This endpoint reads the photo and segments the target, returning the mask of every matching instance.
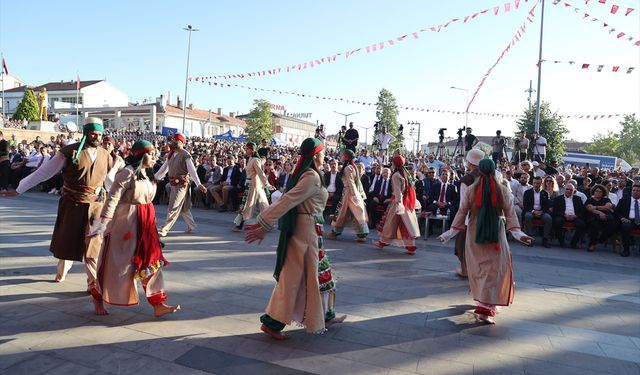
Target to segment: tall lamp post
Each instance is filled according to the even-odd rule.
[[[463,91],[466,93],[466,97],[465,116],[465,128],[469,127],[468,126],[468,112],[469,98],[469,94],[468,89],[451,86],[450,89],[453,89]]]
[[[421,123],[419,122],[414,121],[410,121],[406,124],[410,126],[411,126],[410,131],[410,133],[409,133],[412,137],[417,136],[417,139],[415,139],[414,153],[416,153],[420,151],[420,131]]]
[[[365,147],[369,146],[368,145],[368,130],[373,128],[373,126],[367,127],[359,126],[360,128],[365,129]]]
[[[350,116],[357,114],[361,113],[360,112],[350,113],[351,114],[346,114],[339,112],[338,112],[334,110],[333,112],[343,116],[345,117],[344,125],[347,126],[347,118]]]
[[[189,32],[188,41],[187,65],[186,67],[185,90],[183,108],[182,132],[184,135],[185,129],[186,117],[187,95],[188,85],[189,69],[190,53],[191,35],[193,31],[199,31],[199,29],[196,29],[189,25],[187,27],[182,29]]]

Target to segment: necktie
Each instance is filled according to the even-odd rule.
[[[384,198],[386,190],[386,186],[387,182],[386,180],[383,180],[382,186],[380,192],[380,198]]]
[[[446,184],[442,184],[442,186],[439,198],[439,202],[444,202],[445,200],[445,194]]]
[[[375,174],[369,191],[370,193],[373,192],[374,189],[377,182],[377,180],[378,176],[376,175]]]
[[[640,210],[638,200],[639,199],[635,199],[634,208],[634,212],[635,216],[634,221],[635,225],[640,225]]]

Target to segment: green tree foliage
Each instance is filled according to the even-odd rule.
[[[395,97],[391,92],[383,88],[379,94],[378,101],[376,104],[376,114],[379,125],[374,131],[374,145],[378,146],[376,141],[378,133],[381,132],[383,126],[386,127],[388,133],[396,137],[396,141],[392,142],[389,146],[389,151],[404,147],[403,146],[404,137],[399,134],[399,124],[397,119],[399,112]]]
[[[265,139],[269,142],[271,142],[273,135],[273,120],[269,102],[262,99],[256,99],[254,102],[254,108],[250,111],[248,120],[246,120],[247,124],[245,131],[248,141],[258,143],[263,139]]]
[[[540,113],[540,122],[539,133],[547,140],[546,155],[546,160],[551,161],[556,161],[561,162],[565,153],[566,147],[565,143],[568,130],[562,121],[561,117],[551,111],[547,102],[542,102]],[[524,129],[528,137],[535,131],[535,117],[536,109],[534,105],[529,108],[525,109],[523,116],[515,122],[518,128],[518,133]]]
[[[614,156],[619,157],[632,164],[640,161],[640,121],[633,115],[625,115],[623,121],[619,122],[623,129],[618,133],[611,131],[605,134],[598,134],[593,137],[592,144],[587,148],[587,152],[594,154]]]
[[[25,93],[22,100],[18,106],[12,118],[14,120],[19,120],[36,121],[40,119],[39,114],[39,109],[37,99],[35,93],[30,89],[26,89]]]

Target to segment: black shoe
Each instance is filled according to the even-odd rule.
[[[628,249],[626,249],[622,251],[621,256],[624,257],[629,257],[630,255],[630,250]]]
[[[547,248],[551,248],[551,246],[548,239],[544,238],[543,241],[543,247]]]

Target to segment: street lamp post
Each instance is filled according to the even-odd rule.
[[[373,128],[373,126],[369,127],[365,127],[361,126],[359,127],[365,129],[365,147],[369,146],[368,145],[368,130]]]
[[[357,112],[348,114],[341,113],[334,110],[333,112],[334,112],[345,117],[345,120],[344,125],[347,126],[347,118],[352,115],[358,114],[361,112]]]
[[[188,83],[189,69],[190,53],[191,35],[193,31],[199,31],[199,29],[196,29],[189,25],[187,27],[182,29],[189,32],[188,41],[187,65],[186,67],[185,88],[184,100],[183,105],[183,113],[182,130],[183,135],[185,131],[186,115],[187,97]]]
[[[421,123],[419,122],[414,121],[410,121],[406,124],[411,126],[410,131],[410,133],[409,133],[412,137],[417,136],[417,139],[415,140],[414,153],[416,153],[420,151],[420,133]]]
[[[465,128],[469,127],[468,126],[468,114],[469,98],[469,94],[468,89],[451,86],[450,89],[453,89],[463,91],[466,93],[466,97],[465,116]]]

